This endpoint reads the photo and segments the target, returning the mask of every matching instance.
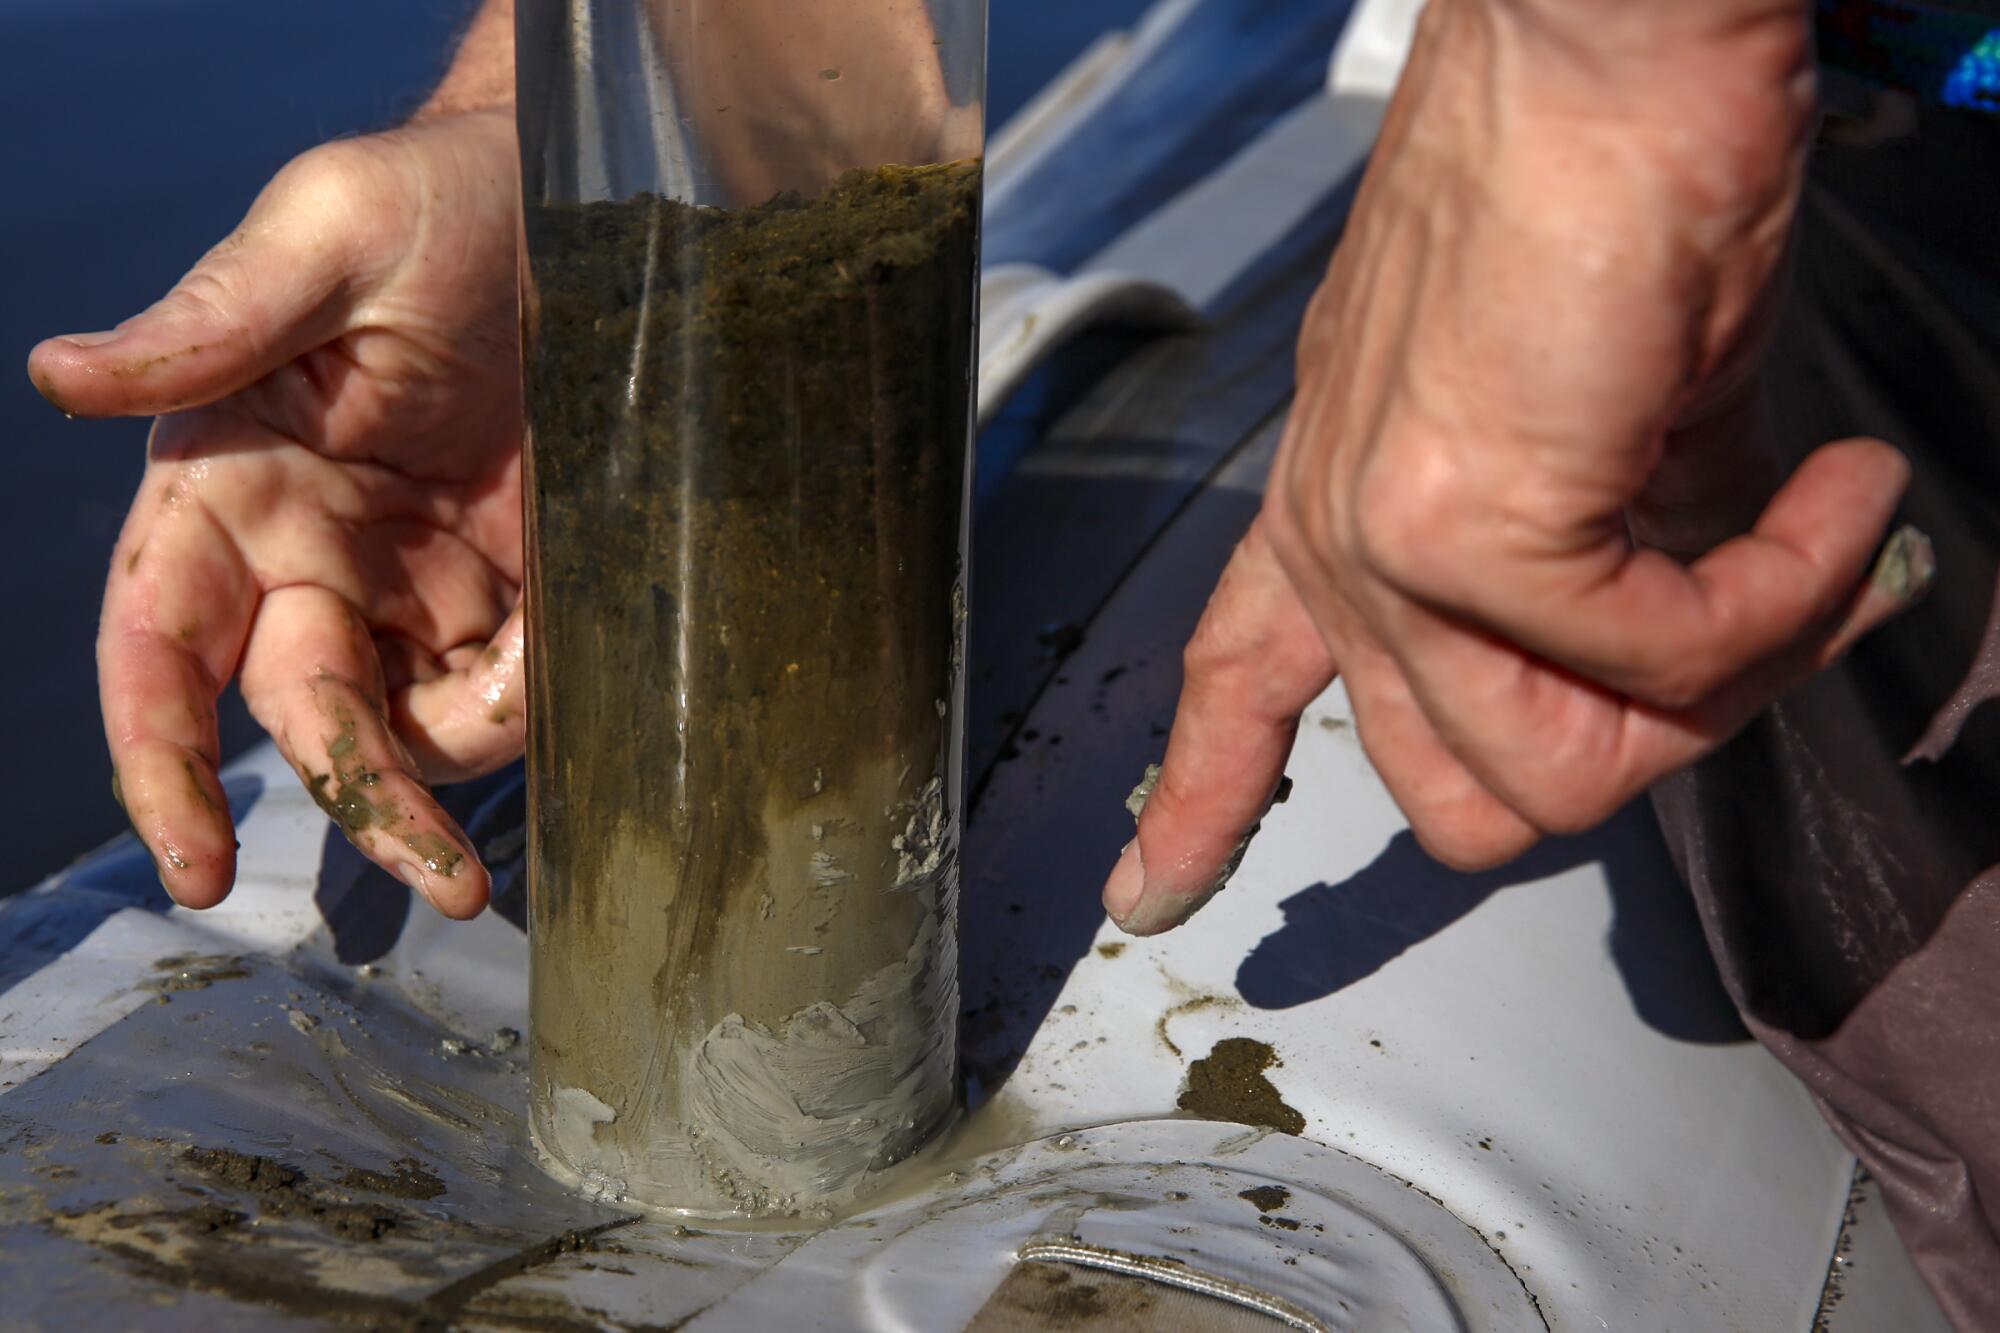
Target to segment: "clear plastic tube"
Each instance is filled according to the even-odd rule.
[[[526,220],[523,313],[528,414],[532,1132],[549,1167],[599,1193],[703,1215],[816,1214],[852,1200],[945,1124],[955,1104],[956,934],[968,459],[973,404],[985,5],[982,0],[519,0],[518,47]]]

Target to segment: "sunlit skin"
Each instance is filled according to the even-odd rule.
[[[1710,0],[1669,6],[1607,0],[1433,0],[1339,250],[1308,314],[1298,353],[1299,389],[1260,517],[1233,557],[1185,654],[1186,677],[1159,784],[1103,892],[1108,912],[1136,935],[1172,928],[1208,899],[1219,867],[1270,801],[1306,705],[1341,675],[1367,752],[1422,844],[1443,861],[1467,869],[1505,862],[1546,835],[1590,828],[1655,780],[1712,750],[1771,700],[1909,602],[1864,580],[1908,476],[1902,457],[1877,440],[1829,443],[1787,479],[1755,476],[1751,390],[1798,195],[1813,105],[1808,7],[1790,0]]]
[[[892,163],[954,161],[978,155],[983,131],[983,105],[975,100],[953,107],[947,97],[936,29],[926,0],[735,0],[723,6],[694,0],[655,0],[646,10],[683,113],[700,124],[699,141],[733,203],[759,203],[784,189],[812,192],[846,169]]]

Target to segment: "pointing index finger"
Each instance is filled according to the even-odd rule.
[[[1334,679],[1335,665],[1323,639],[1268,545],[1259,520],[1234,553],[1185,652],[1185,679],[1166,755],[1148,791],[1134,794],[1134,805],[1143,800],[1137,836],[1125,850],[1104,889],[1105,908],[1122,929],[1137,936],[1154,934],[1179,924],[1201,907],[1226,881],[1248,835],[1277,797],[1302,711]]]

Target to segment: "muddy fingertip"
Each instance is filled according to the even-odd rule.
[[[1135,837],[1125,845],[1102,890],[1101,897],[1104,908],[1113,921],[1123,928],[1125,921],[1139,904],[1144,892],[1144,867],[1138,841]]]
[[[227,897],[234,880],[234,847],[224,854],[196,855],[172,842],[162,840],[156,845],[146,844],[162,886],[176,905],[192,910],[206,910],[219,904]]]
[[[491,876],[477,857],[461,842],[440,833],[428,832],[403,839],[405,853],[390,868],[439,913],[451,920],[469,920],[478,916],[488,904],[491,888]]]

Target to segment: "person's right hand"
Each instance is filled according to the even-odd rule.
[[[40,391],[68,414],[93,417],[157,415],[146,473],[114,552],[97,644],[102,704],[120,798],[176,901],[195,908],[220,902],[234,882],[236,842],[219,781],[215,699],[238,675],[246,703],[319,802],[362,851],[456,918],[478,914],[489,895],[488,873],[425,783],[488,772],[519,753],[523,737],[520,594],[523,576],[516,276],[517,158],[511,111],[466,114],[317,148],[289,164],[261,194],[243,223],[157,304],[108,333],[53,338],[34,349],[29,370]]]
[[[1545,836],[1588,829],[1659,778],[1712,752],[1765,706],[1921,596],[1930,552],[1919,535],[1889,545],[1873,579],[1868,570],[1909,475],[1904,459],[1880,440],[1825,444],[1788,476],[1760,473],[1754,386],[1781,286],[1813,107],[1810,9],[1798,0],[1431,0],[1343,238],[1300,337],[1298,390],[1259,518],[1225,572],[1186,653],[1186,679],[1158,784],[1103,893],[1108,912],[1129,932],[1149,935],[1182,922],[1216,890],[1219,872],[1271,801],[1303,711],[1340,671],[1366,751],[1424,847],[1465,869],[1501,864]]]

